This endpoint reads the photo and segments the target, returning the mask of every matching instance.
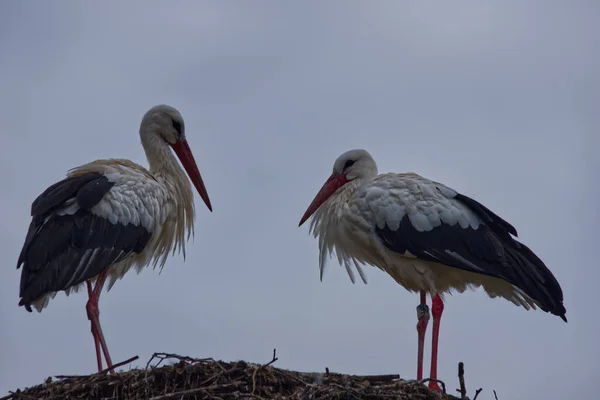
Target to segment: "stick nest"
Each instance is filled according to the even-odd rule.
[[[240,361],[230,363],[211,359],[198,359],[163,353],[155,353],[144,369],[133,369],[111,375],[105,372],[83,376],[57,376],[55,380],[48,378],[45,383],[11,393],[0,400],[33,399],[143,399],[147,400],[188,399],[327,399],[361,399],[436,400],[453,397],[429,390],[422,382],[400,380],[398,375],[356,376],[333,373],[303,373],[276,368],[270,365],[277,360],[274,352],[272,361],[263,365]]]

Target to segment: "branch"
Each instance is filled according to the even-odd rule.
[[[498,398],[495,390],[493,390],[494,395],[495,399],[496,400],[498,400]]]
[[[183,398],[185,394],[186,395],[192,394],[200,392],[210,392],[217,389],[222,389],[230,387],[239,388],[244,385],[239,382],[231,382],[233,383],[226,384],[214,385],[207,387],[201,388],[197,388],[181,391],[169,393],[163,395],[155,396],[148,399],[151,400],[161,400],[179,397],[179,398]]]
[[[87,377],[99,376],[104,374],[119,367],[132,362],[140,358],[137,355],[133,357],[131,357],[131,358],[113,365],[113,366],[104,369],[94,374],[88,375],[59,375],[55,376],[55,378],[60,379],[76,379],[80,378]]]
[[[473,400],[476,400],[478,396],[482,390],[482,388],[479,388],[478,391],[477,389],[474,397]]]
[[[105,369],[93,375],[100,375],[105,374],[111,370],[115,369],[122,366],[130,363],[140,358],[137,355],[133,357],[131,357],[131,358],[113,365],[112,367],[105,368]]]
[[[442,389],[444,394],[447,394],[446,389],[445,383],[443,381],[436,379],[430,378],[426,378],[419,381],[418,382],[422,384],[431,381],[436,382],[442,386]]]
[[[460,390],[456,390],[461,394],[461,400],[466,400],[466,396],[467,392],[465,385],[464,378],[464,363],[459,361],[458,366],[458,375],[460,386]]]
[[[272,360],[267,363],[260,366],[254,371],[252,378],[252,384],[253,382],[251,395],[253,396],[254,395],[256,383],[255,378],[258,371],[272,364],[278,360],[276,356],[276,349],[273,350],[273,355]]]
[[[359,375],[355,375],[355,377],[359,378],[362,380],[366,380],[370,382],[387,382],[401,379],[399,374],[385,374],[383,375],[367,375],[363,376]]]
[[[194,358],[187,356],[183,356],[171,353],[154,353],[145,366],[147,370],[150,364],[156,357],[160,361],[153,367],[158,367],[162,362],[168,359],[173,358],[179,360],[180,362],[184,362],[192,364],[208,361],[215,361],[211,358],[207,358],[203,359]]]
[[[265,364],[258,368],[263,368],[272,364],[278,360],[278,358],[276,356],[276,349],[274,349],[273,352],[273,356],[271,361]]]
[[[365,380],[371,382],[391,382],[395,380],[400,380],[400,374],[383,374],[381,375],[352,375],[353,378],[357,378],[361,380]],[[349,376],[339,373],[333,373],[328,370],[330,369],[326,367],[326,371],[324,375],[326,378],[332,376],[338,376],[342,377],[345,376]]]

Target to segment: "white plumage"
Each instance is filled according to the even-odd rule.
[[[382,229],[386,226],[393,231],[397,230],[405,215],[417,232],[431,231],[443,224],[476,230],[483,223],[478,216],[463,204],[454,199],[456,192],[452,189],[412,173],[406,174],[387,173],[368,181],[357,180],[342,187],[343,193],[337,193],[321,206],[312,219],[310,228],[315,237],[319,237],[320,249],[320,268],[322,277],[328,256],[335,251],[340,261],[346,268],[351,280],[355,281],[352,266],[356,268],[366,284],[366,276],[359,265],[367,264],[380,268],[411,292],[425,290],[432,294],[438,293],[442,296],[454,290],[460,292],[482,286],[491,298],[500,296],[527,309],[536,308],[535,302],[518,287],[501,279],[459,269],[450,269],[438,263],[419,259],[408,251],[400,255],[387,248],[375,232],[375,227]],[[447,255],[458,258],[462,257],[447,249]],[[473,270],[484,271],[477,265],[470,263]]]
[[[178,250],[185,256],[185,242],[193,233],[195,210],[190,182],[171,151],[175,152],[208,208],[212,209],[204,184],[186,139],[183,120],[179,112],[172,107],[162,105],[151,108],[143,117],[139,133],[149,164],[149,170],[128,160],[120,159],[97,160],[70,170],[66,178],[52,185],[33,202],[31,210],[32,220],[16,267],[23,266],[20,291],[20,304],[30,311],[32,305],[40,312],[59,291],[78,291],[82,284],[87,284],[90,299],[87,308],[96,344],[99,370],[101,366],[99,348],[101,343],[109,366],[111,365],[98,320],[97,302],[104,283],[108,278],[108,290],[134,266],[138,271],[150,264],[164,266],[168,255]]]
[[[421,291],[421,304],[418,308],[419,320],[419,363],[417,377],[421,375],[422,343],[429,316],[425,298],[427,292],[434,298],[434,340],[432,362],[432,379],[436,376],[437,332],[443,307],[441,296],[453,290],[462,292],[469,288],[482,287],[491,298],[500,296],[526,309],[539,307],[566,320],[562,291],[556,279],[540,259],[526,246],[515,239],[517,233],[514,227],[480,203],[442,184],[411,173],[400,174],[392,173],[378,175],[377,166],[370,154],[364,150],[352,150],[341,155],[334,164],[333,171],[301,219],[300,226],[312,215],[310,230],[318,240],[321,279],[329,256],[335,253],[340,264],[345,266],[351,280],[355,281],[353,266],[366,284],[366,278],[361,266],[365,264],[374,266],[386,272],[398,283],[411,292]]]

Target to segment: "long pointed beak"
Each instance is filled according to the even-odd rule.
[[[301,226],[322,204],[342,186],[348,182],[345,176],[346,175],[333,173],[328,179],[317,194],[300,221],[299,226]]]
[[[172,147],[185,169],[187,173],[202,199],[205,203],[210,211],[212,212],[212,208],[210,200],[198,168],[193,155],[187,142],[184,138],[176,142]]]

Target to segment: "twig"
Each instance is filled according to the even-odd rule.
[[[465,385],[464,378],[464,363],[459,361],[458,366],[458,375],[460,386],[460,390],[456,390],[461,393],[461,398],[462,400],[466,400],[466,396],[467,392]]]
[[[26,395],[23,394],[23,391],[18,390],[15,392],[9,392],[11,393],[7,396],[1,398],[2,400],[9,399],[19,399],[32,400],[36,400],[36,397],[33,397]]]
[[[357,378],[371,382],[387,382],[401,379],[399,374],[386,374],[384,375],[367,375],[363,376],[359,375],[355,375]]]
[[[267,363],[260,366],[255,370],[252,376],[252,384],[253,382],[251,395],[254,395],[256,383],[255,378],[258,371],[272,364],[278,360],[276,356],[276,349],[273,350],[273,355],[272,360]]]
[[[272,364],[278,360],[278,358],[276,356],[276,349],[274,349],[273,352],[273,356],[271,361],[264,365],[259,368],[263,368]]]
[[[474,397],[473,400],[476,400],[478,396],[482,390],[482,388],[479,388],[478,391],[477,389]]]
[[[243,368],[236,367],[229,370],[227,370],[215,361],[222,370],[215,374],[214,374],[199,384],[198,386],[202,386],[206,384],[211,381],[216,380],[220,377],[226,373],[228,374],[232,374],[241,370],[243,370]]]
[[[105,374],[111,370],[115,369],[119,367],[132,362],[140,358],[137,355],[133,357],[131,357],[131,358],[113,365],[112,367],[109,367],[102,370],[96,373],[88,375],[59,375],[55,376],[55,378],[60,379],[76,379],[80,378],[87,377],[99,376]]]
[[[182,356],[177,354],[171,353],[154,353],[146,365],[146,369],[148,369],[149,365],[156,357],[160,361],[153,367],[158,367],[162,362],[170,358],[179,359],[177,360],[181,361],[193,364],[206,361],[215,361],[211,358],[207,358],[203,359],[194,358],[187,356]]]
[[[149,398],[149,400],[160,400],[173,398],[178,397],[182,398],[186,395],[201,392],[208,392],[212,391],[216,389],[222,389],[230,387],[239,387],[241,382],[233,382],[228,384],[214,385],[208,387],[200,388],[196,388],[182,391],[174,392]]]
[[[115,369],[122,366],[130,363],[140,358],[137,355],[133,357],[132,357],[129,359],[118,363],[113,365],[112,367],[105,368],[105,369],[93,375],[100,375],[105,374],[111,370]]]
[[[365,380],[371,382],[389,382],[400,379],[400,374],[383,374],[381,375],[352,375],[353,378],[357,378],[361,380]],[[348,376],[343,374],[330,372],[327,367],[325,375],[327,377],[333,376],[334,377],[338,376],[341,377]]]
[[[148,374],[150,365],[155,358],[159,360],[157,364],[152,367],[157,368],[162,362],[168,359],[172,358],[188,364],[194,364],[213,361],[220,367],[223,372],[226,372],[225,368],[218,362],[211,358],[206,358],[200,359],[187,356],[182,356],[177,354],[171,353],[154,353],[148,361],[145,368],[145,376],[144,378],[145,382],[148,382]],[[148,396],[148,386],[145,387],[147,398]]]
[[[444,394],[447,394],[446,389],[445,383],[443,381],[436,379],[430,378],[426,378],[419,381],[417,381],[421,384],[423,384],[430,381],[436,382],[440,384],[441,384],[442,388]]]
[[[495,390],[493,390],[494,395],[495,399],[496,400],[498,400],[498,398]]]

